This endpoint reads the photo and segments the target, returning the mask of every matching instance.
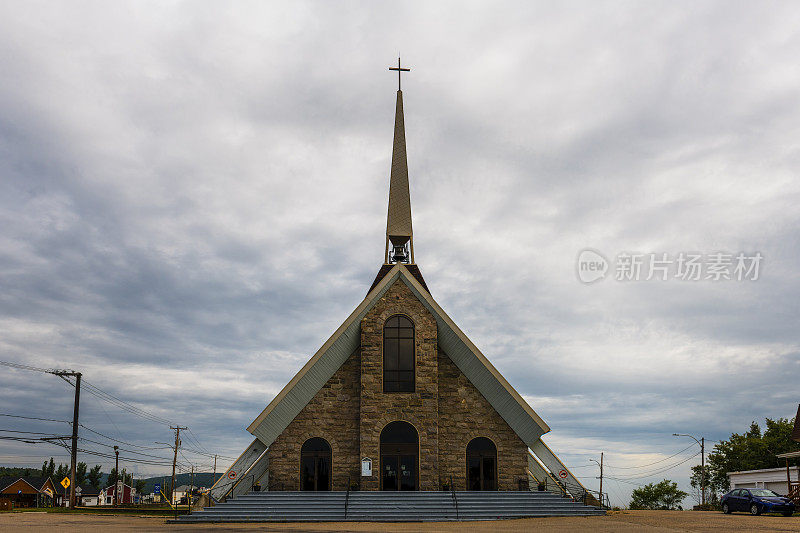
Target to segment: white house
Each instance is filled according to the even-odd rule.
[[[173,504],[179,504],[183,498],[185,498],[188,494],[190,489],[190,485],[182,485],[177,487],[173,493]]]
[[[81,506],[95,506],[100,505],[100,492],[87,484],[76,486],[76,492],[77,504]]]
[[[738,488],[763,488],[771,490],[781,495],[788,494],[787,470],[784,466],[783,468],[777,468],[732,472],[727,473],[731,489]],[[798,466],[791,466],[789,470],[793,483],[798,479]]]

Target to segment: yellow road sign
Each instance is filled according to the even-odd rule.
[[[67,477],[65,477],[61,482],[60,484],[62,485],[64,489],[68,488],[70,485],[70,479]]]

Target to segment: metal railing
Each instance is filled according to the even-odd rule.
[[[610,505],[608,494],[589,490],[578,484],[555,480],[547,477],[544,481],[540,481],[537,488],[541,491],[556,492],[560,493],[562,497],[570,498],[574,501],[580,502],[585,505],[609,509]]]
[[[241,478],[232,480],[231,481],[219,486],[221,488],[231,487],[225,491],[222,497],[218,500],[213,497],[210,490],[209,493],[209,501],[214,503],[218,503],[226,501],[228,496],[232,493],[235,488],[246,479],[251,478],[252,481],[249,488],[253,487],[255,483],[255,474],[250,474]]]
[[[455,507],[456,514],[456,518],[458,521],[459,517],[459,510],[458,501],[454,487],[452,479],[452,476],[450,476],[449,479],[450,484],[449,485],[450,490],[452,499]]]
[[[790,481],[788,482],[789,488],[788,486],[789,490],[787,494],[787,497],[797,504],[800,504],[800,481],[794,482]]]
[[[346,519],[347,517],[349,501],[349,497],[351,488],[351,479],[348,475],[347,488],[345,501],[344,508],[344,518]]]

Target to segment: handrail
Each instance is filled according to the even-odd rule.
[[[456,518],[458,521],[459,517],[459,510],[457,497],[455,492],[453,483],[452,478],[452,476],[449,477],[450,484],[450,488],[452,499],[453,500],[456,512]]]
[[[585,505],[596,506],[599,504],[601,508],[610,508],[610,502],[607,493],[602,493],[598,491],[591,491],[582,486],[562,481],[555,480],[556,486],[563,497],[570,497],[575,501],[579,501]],[[543,484],[546,491],[548,489],[548,485],[553,486],[546,478]]]
[[[345,503],[344,508],[344,518],[346,519],[347,517],[349,501],[350,489],[350,484],[351,480],[350,476],[348,476],[347,487]]]
[[[800,482],[795,482],[789,481],[788,486],[789,490],[787,494],[787,497],[796,503],[800,503]]]
[[[219,487],[222,488],[231,485],[230,489],[226,490],[218,500],[215,499],[211,494],[214,488],[216,488],[216,482],[212,487],[210,491],[210,500],[218,501],[225,501],[228,497],[243,479],[246,479],[249,472],[252,477],[256,474],[251,473],[253,469],[269,451],[269,448],[265,448],[258,456],[246,469],[243,476],[233,480],[229,483]],[[252,483],[255,484],[255,478]]]

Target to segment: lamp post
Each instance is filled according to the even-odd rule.
[[[688,434],[681,434],[673,433],[673,436],[680,437],[689,437],[693,439],[701,448],[701,475],[700,479],[701,485],[701,505],[705,506],[706,501],[705,496],[705,479],[704,456],[704,436],[699,440],[693,436]]]

